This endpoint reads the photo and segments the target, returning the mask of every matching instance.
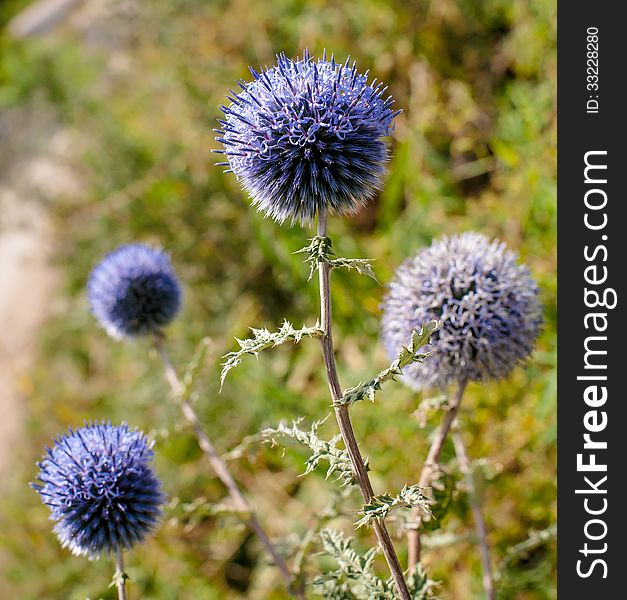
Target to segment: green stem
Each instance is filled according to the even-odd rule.
[[[374,494],[372,486],[355,435],[350,417],[348,405],[340,403],[343,395],[337,372],[333,346],[332,323],[332,309],[330,293],[330,264],[321,260],[318,264],[320,295],[320,324],[324,334],[321,338],[322,351],[330,390],[334,406],[335,414],[343,441],[349,454],[356,479],[366,503],[369,503]],[[373,525],[378,540],[401,597],[404,600],[412,600],[397,556],[389,533],[383,520],[376,520]],[[319,211],[317,236],[327,237],[327,215],[325,211]]]
[[[124,568],[124,557],[122,548],[118,548],[116,551],[115,558],[116,571],[114,577],[118,595],[118,600],[127,600],[126,587],[126,574]]]

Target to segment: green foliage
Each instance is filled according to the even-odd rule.
[[[371,265],[372,261],[368,259],[335,257],[332,245],[332,240],[328,237],[316,236],[310,240],[309,245],[296,252],[296,254],[308,254],[306,261],[309,266],[309,275],[308,280],[312,279],[314,273],[318,267],[319,263],[323,262],[327,264],[332,268],[344,268],[350,270],[354,270],[361,275],[365,275],[377,281],[377,280]]]
[[[339,565],[337,570],[325,572],[314,580],[314,590],[326,599],[385,600],[397,597],[392,579],[383,580],[374,572],[374,560],[377,553],[377,549],[371,549],[362,554],[353,548],[353,540],[344,536],[343,532],[328,528],[320,531],[320,537],[322,544],[322,553],[332,558]],[[419,563],[408,576],[407,581],[411,597],[415,600],[425,600],[429,599],[437,600],[434,594],[434,582],[427,578],[421,565]]]
[[[205,337],[198,343],[195,351],[185,370],[181,379],[182,385],[182,389],[180,395],[181,400],[189,399],[193,395],[195,383],[200,374],[201,370],[205,365],[206,358],[213,345],[211,338]]]
[[[109,588],[117,588],[117,586],[125,584],[129,579],[128,573],[116,570],[109,585]]]
[[[396,496],[392,496],[387,493],[373,496],[368,503],[361,508],[359,512],[362,516],[355,524],[357,528],[367,525],[371,526],[375,520],[387,518],[395,509],[404,509],[419,508],[426,514],[431,515],[430,506],[432,502],[429,498],[423,495],[422,490],[419,486],[415,485],[408,486],[404,485],[401,491]]]
[[[558,529],[553,525],[541,531],[532,531],[527,539],[509,548],[496,573],[497,596],[498,600],[507,600],[520,589],[533,590],[541,589],[544,580],[549,574],[549,566],[546,560],[546,555],[552,545],[554,547]]]
[[[277,332],[270,332],[267,328],[259,329],[251,328],[253,336],[244,340],[236,339],[240,346],[240,350],[230,352],[223,357],[225,361],[222,366],[222,370],[220,378],[221,387],[223,385],[229,371],[240,364],[244,355],[251,354],[258,357],[259,352],[265,349],[278,346],[289,341],[296,343],[300,342],[304,337],[318,337],[324,333],[318,326],[310,327],[304,326],[300,329],[296,329],[285,319],[283,324]]]
[[[327,441],[320,438],[317,434],[318,429],[326,420],[314,422],[307,431],[300,428],[300,420],[294,422],[290,425],[284,422],[280,423],[276,428],[267,428],[262,430],[260,434],[261,439],[272,444],[285,446],[294,442],[308,448],[312,453],[306,462],[306,469],[303,475],[307,475],[316,469],[321,462],[327,462],[329,466],[325,475],[325,480],[334,475],[346,485],[355,483],[351,460],[346,450],[338,449],[337,444],[342,440],[339,434]]]
[[[532,552],[539,548],[556,539],[557,535],[557,528],[555,524],[541,531],[532,531],[527,539],[515,545],[508,550],[506,555],[501,564],[500,570],[504,571],[517,560],[523,560],[528,558]]]
[[[10,20],[13,17],[23,8],[28,5],[28,0],[4,0],[0,5],[0,34],[4,27]]]
[[[325,529],[320,532],[320,536],[324,552],[335,560],[339,566],[337,570],[325,573],[314,580],[314,588],[320,588],[326,598],[341,598],[346,589],[345,582],[350,582],[356,584],[349,589],[354,597],[359,599],[384,600],[395,597],[394,590],[392,584],[379,578],[374,571],[374,561],[377,551],[373,547],[364,554],[358,553],[352,546],[352,539],[345,537],[342,532],[332,529]]]
[[[432,353],[428,352],[419,354],[418,351],[429,343],[431,336],[441,325],[436,321],[432,321],[412,332],[411,339],[408,346],[404,346],[399,354],[389,367],[379,373],[376,377],[347,390],[343,394],[340,404],[351,405],[360,400],[367,399],[374,402],[376,392],[380,389],[383,383],[390,380],[395,380],[395,377],[402,375],[402,370],[405,366],[417,362],[421,362]]]
[[[427,598],[435,598],[433,591],[435,585],[433,581],[429,580],[421,564],[418,562],[407,578],[408,587],[413,600],[427,600]]]
[[[531,361],[504,382],[470,386],[461,406],[472,458],[487,460],[495,472],[484,491],[490,539],[497,564],[532,531],[543,531],[555,522],[556,209],[555,0],[446,0],[418,2],[367,0],[358,6],[349,2],[155,0],[138,4],[133,18],[111,16],[78,31],[67,24],[46,38],[0,44],[0,110],[11,119],[21,113],[25,122],[49,109],[68,129],[82,188],[78,196],[61,198],[49,208],[58,233],[54,261],[60,277],[48,320],[39,337],[32,368],[19,379],[26,419],[23,441],[13,448],[15,469],[2,475],[0,597],[59,600],[112,599],[116,592],[107,588],[114,567],[109,560],[90,562],[68,555],[51,535],[47,512],[27,485],[36,473],[35,463],[52,436],[93,416],[127,422],[156,434],[157,467],[170,498],[179,498],[154,540],[127,556],[131,597],[149,600],[286,599],[286,593],[258,543],[237,520],[207,508],[222,505],[225,490],[207,469],[191,433],[182,423],[148,345],[113,343],[92,321],[84,297],[84,283],[94,263],[120,243],[140,241],[161,245],[170,252],[185,289],[183,313],[168,331],[168,346],[181,373],[206,335],[214,342],[193,379],[195,406],[219,449],[225,452],[260,430],[304,415],[307,424],[325,418],[330,401],[317,343],[282,346],[229,375],[229,385],[218,395],[221,367],[213,357],[228,353],[233,337],[246,338],[251,322],[274,333],[286,316],[291,323],[314,323],[318,300],[316,285],[308,285],[301,254],[295,254],[315,232],[278,226],[254,213],[234,179],[212,166],[210,135],[226,90],[253,65],[272,64],[274,51],[349,54],[388,85],[401,109],[391,147],[389,173],[380,194],[356,218],[328,222],[338,255],[376,257],[377,277],[385,284],[398,264],[439,235],[474,229],[502,239],[519,253],[541,285],[546,327]],[[302,479],[303,446],[283,454],[253,442],[228,463],[274,538],[303,540],[332,493],[321,468]],[[398,489],[415,479],[439,416],[424,409],[422,425],[412,416],[425,398],[399,385],[386,390],[386,403],[353,405],[352,414],[359,441],[371,460],[375,490]],[[454,449],[447,443],[442,454],[444,471],[425,542],[430,577],[439,581],[442,595],[463,600],[480,597],[481,575],[467,499],[454,488]],[[390,361],[377,341],[383,288],[370,279],[338,267],[332,277],[333,318],[340,379],[347,385],[368,380]],[[499,585],[503,599],[555,600],[555,542],[551,539],[503,567]],[[302,562],[302,577],[309,581],[326,563],[312,557],[319,543],[316,535]],[[355,494],[326,527],[352,529]],[[355,532],[355,548],[374,546],[373,531],[364,527]],[[20,136],[43,148],[48,135],[25,127]],[[185,517],[180,510],[200,498],[208,503]],[[379,555],[373,562],[374,573],[386,573]],[[333,438],[322,425],[317,434],[322,440]]]

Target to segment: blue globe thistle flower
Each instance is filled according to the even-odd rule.
[[[89,278],[87,286],[88,297],[93,314],[108,334],[117,339],[144,335],[157,332],[174,318],[179,310],[181,299],[181,290],[175,273],[171,265],[169,257],[165,252],[140,244],[123,245],[105,257],[94,269]]]
[[[229,167],[226,172],[234,172],[259,209],[279,222],[289,219],[303,223],[312,221],[320,210],[342,215],[354,214],[373,196],[380,184],[388,154],[383,138],[391,132],[393,118],[399,113],[392,110],[393,98],[384,96],[387,88],[374,80],[368,84],[368,72],[360,74],[348,58],[344,64],[336,63],[334,57],[314,60],[306,51],[301,59],[292,60],[282,54],[277,56],[277,65],[258,73],[251,68],[254,79],[251,83],[238,82],[242,91],[228,96],[231,105],[221,107],[225,115],[218,139],[226,148],[217,152],[227,155],[228,162],[217,163]]]
[[[477,233],[466,233],[456,236],[440,238],[401,265],[394,276],[383,304],[382,339],[390,356],[395,357],[403,345],[408,343],[412,330],[433,319],[442,320],[442,327],[432,335],[431,344],[437,351],[422,364],[416,363],[405,369],[404,382],[415,389],[430,387],[443,388],[454,382],[501,379],[531,353],[542,323],[537,285],[524,265],[517,265],[517,255],[507,249],[503,243],[492,241]]]
[[[154,453],[144,434],[136,430],[130,430],[126,424],[116,425],[92,423],[57,438],[40,463],[39,484],[31,484],[51,511],[51,520],[55,521],[54,531],[63,547],[69,548],[74,554],[97,558],[103,553],[126,549],[143,540],[155,527],[159,520],[164,497],[160,489],[160,483],[150,466]]]

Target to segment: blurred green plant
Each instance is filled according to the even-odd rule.
[[[0,40],[0,110],[36,111],[52,105],[75,141],[75,163],[86,186],[79,197],[62,199],[52,209],[59,233],[55,260],[64,276],[41,337],[34,370],[21,382],[29,411],[23,445],[15,450],[15,470],[4,475],[0,537],[4,575],[0,593],[25,599],[112,598],[106,566],[87,565],[60,549],[50,532],[46,513],[26,484],[33,478],[41,449],[52,435],[95,415],[152,429],[158,452],[157,469],[176,502],[154,542],[138,549],[127,569],[137,596],[147,599],[286,598],[257,541],[242,528],[237,517],[209,506],[222,504],[224,488],[205,468],[195,441],[170,403],[148,344],[114,345],[92,322],[82,290],[93,263],[122,242],[143,241],[166,247],[185,286],[185,307],[169,336],[174,362],[185,362],[205,335],[213,337],[218,355],[230,351],[232,337],[244,338],[251,322],[275,332],[285,315],[292,323],[307,322],[318,299],[297,252],[311,232],[278,228],[251,212],[235,182],[212,166],[210,134],[226,89],[251,66],[272,64],[275,51],[350,54],[389,84],[400,109],[386,184],[379,196],[356,219],[331,224],[339,255],[377,257],[372,267],[378,280],[387,282],[397,264],[438,235],[472,229],[502,239],[519,253],[541,285],[546,327],[531,362],[504,383],[469,386],[462,413],[467,412],[469,452],[491,466],[483,489],[493,555],[503,561],[511,548],[553,525],[556,517],[555,380],[556,318],[555,3],[551,0],[408,0],[349,2],[156,0],[136,7],[131,17],[116,12],[84,29],[65,27],[44,39]],[[220,361],[207,361],[197,377],[195,408],[224,454],[259,429],[302,415],[311,423],[329,414],[329,400],[316,343],[276,349],[231,374],[219,396]],[[229,461],[237,479],[254,493],[254,504],[274,537],[297,549],[331,499],[322,471],[302,480],[303,453],[250,443]],[[376,471],[370,473],[379,489],[397,489],[414,480],[438,417],[425,414],[426,429],[412,416],[422,399],[397,385],[375,406],[354,405],[353,417]],[[442,452],[446,489],[435,491],[436,504],[425,542],[425,567],[450,598],[480,598],[481,568],[473,545],[469,504],[448,482],[458,477],[451,443]],[[374,280],[337,269],[333,295],[341,378],[363,382],[389,362],[377,341],[382,289]],[[549,535],[523,557],[504,563],[499,582],[501,597],[525,600],[555,599],[555,542]],[[351,530],[357,515],[338,510],[323,526]],[[308,552],[302,575],[338,568]],[[203,497],[206,503],[180,528],[181,510]],[[371,531],[361,527],[354,542],[372,547]],[[375,573],[386,573],[379,555],[372,564]],[[320,439],[331,438],[323,424]]]

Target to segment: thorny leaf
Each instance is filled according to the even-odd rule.
[[[117,587],[121,585],[125,585],[125,582],[130,579],[126,572],[120,571],[116,569],[112,577],[112,579],[108,587],[111,588]]]
[[[335,559],[340,570],[324,573],[317,578],[313,582],[315,588],[324,590],[329,581],[335,581],[338,585],[336,589],[344,582],[349,581],[354,582],[359,585],[349,588],[354,597],[372,600],[388,600],[396,597],[393,585],[390,581],[384,581],[375,574],[373,564],[378,550],[372,548],[362,555],[352,548],[352,538],[346,538],[342,532],[334,529],[323,529],[320,533],[320,537],[325,553]]]
[[[326,479],[336,474],[336,480],[342,480],[344,485],[355,483],[351,460],[347,451],[336,447],[341,438],[339,434],[327,441],[320,438],[317,434],[318,429],[327,420],[315,421],[307,431],[300,428],[301,419],[293,421],[290,426],[285,422],[280,422],[276,429],[270,428],[265,429],[260,432],[261,440],[276,445],[287,446],[291,440],[309,448],[313,454],[306,460],[306,469],[303,475],[307,475],[317,468],[323,460],[329,464],[326,474]],[[365,468],[369,468],[366,460],[365,462]]]
[[[311,549],[314,543],[318,541],[320,529],[325,526],[332,520],[343,514],[341,506],[343,501],[350,492],[349,488],[344,487],[333,491],[331,499],[327,505],[319,512],[315,514],[315,522],[305,533],[299,541],[292,565],[292,570],[295,581],[304,583],[305,579],[305,571],[304,569],[308,559],[311,555]],[[332,583],[319,592],[326,598],[336,598],[340,600],[343,598],[354,598],[348,589],[344,589],[345,585],[334,586]]]
[[[370,502],[362,507],[359,512],[363,516],[355,524],[357,528],[367,525],[372,525],[375,520],[387,518],[392,511],[398,509],[402,509],[419,508],[427,514],[431,516],[430,506],[433,502],[427,497],[423,495],[422,490],[418,485],[413,485],[409,486],[405,485],[399,494],[395,496],[391,496],[387,494],[376,495],[371,498]]]
[[[426,599],[436,600],[433,592],[436,582],[428,578],[421,564],[419,562],[409,574],[407,578],[407,583],[412,600],[428,600]]]
[[[327,237],[316,236],[310,240],[309,245],[296,252],[308,255],[305,261],[309,266],[309,273],[308,280],[312,279],[313,275],[321,262],[327,263],[332,268],[343,268],[356,270],[360,274],[370,277],[379,283],[373,271],[370,259],[364,259],[356,258],[350,259],[336,256],[333,249],[331,239]]]
[[[380,372],[377,376],[370,380],[357,386],[347,389],[338,403],[344,405],[351,405],[360,400],[367,399],[374,401],[376,392],[381,388],[382,384],[389,380],[395,380],[396,376],[402,375],[402,370],[405,366],[417,362],[421,362],[433,352],[422,353],[418,354],[418,351],[429,343],[432,334],[441,326],[440,322],[434,320],[427,323],[412,332],[410,343],[407,347],[403,346],[402,350],[388,368]]]
[[[240,364],[244,355],[249,354],[257,356],[261,350],[268,348],[277,346],[286,342],[291,341],[298,343],[305,337],[318,337],[322,336],[324,332],[317,324],[312,327],[303,326],[301,329],[295,329],[292,324],[285,320],[279,330],[275,332],[271,332],[265,328],[259,329],[251,328],[253,337],[242,340],[236,338],[240,346],[239,350],[227,353],[223,358],[225,361],[222,365],[222,370],[220,379],[222,388],[227,375],[229,371]]]

